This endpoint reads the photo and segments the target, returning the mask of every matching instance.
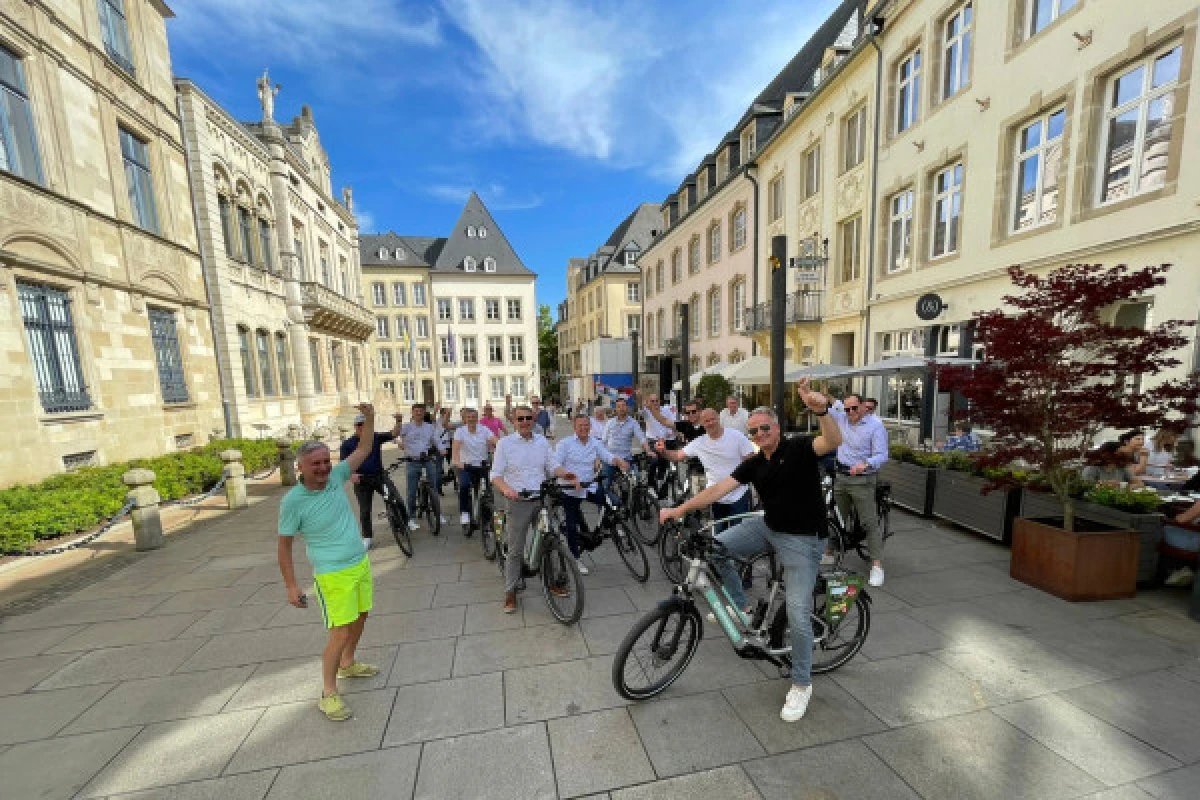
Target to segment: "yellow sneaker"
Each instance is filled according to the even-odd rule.
[[[353,716],[351,711],[345,704],[340,695],[335,693],[327,696],[322,696],[318,703],[318,707],[330,720],[339,721],[347,720]]]
[[[380,671],[379,667],[361,662],[354,662],[351,666],[339,668],[337,674],[339,678],[359,678],[372,677],[378,675]]]

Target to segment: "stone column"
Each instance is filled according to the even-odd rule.
[[[131,515],[135,539],[135,546],[138,551],[157,549],[163,546],[164,540],[159,508],[160,496],[152,484],[156,477],[153,471],[145,469],[133,469],[123,474],[122,482],[131,488],[126,497],[126,501],[135,503]]]
[[[278,450],[279,467],[282,486],[295,486],[297,481],[295,458],[291,440],[287,438],[278,438],[276,442]]]
[[[243,455],[240,451],[232,449],[220,452],[220,457],[224,465],[225,489],[228,508],[233,509],[247,507],[247,498],[245,474],[245,469],[241,461]]]

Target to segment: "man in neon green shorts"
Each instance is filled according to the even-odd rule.
[[[344,485],[370,453],[374,442],[374,410],[371,404],[358,405],[364,420],[358,446],[347,458],[332,467],[330,450],[321,442],[307,442],[298,450],[297,465],[302,480],[284,498],[281,504],[278,528],[278,559],[290,605],[303,608],[307,602],[296,582],[292,553],[294,537],[298,532],[304,537],[307,557],[314,571],[317,599],[329,636],[323,655],[323,691],[318,707],[329,719],[341,721],[352,716],[337,690],[337,678],[371,677],[379,673],[378,667],[355,661],[354,655],[372,605],[372,579],[365,547],[359,533],[358,521],[350,506]]]

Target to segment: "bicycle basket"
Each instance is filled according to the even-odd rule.
[[[865,581],[861,575],[839,571],[827,574],[824,578],[826,586],[825,619],[830,626],[837,626],[845,616],[849,614],[854,605],[858,600]]]

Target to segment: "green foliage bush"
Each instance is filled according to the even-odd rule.
[[[1083,495],[1083,499],[1093,503],[1133,513],[1154,513],[1161,507],[1162,501],[1155,491],[1121,489],[1117,487],[1097,484],[1087,489]]]
[[[272,466],[277,462],[277,446],[273,440],[242,440],[215,441],[188,452],[173,453],[150,459],[140,459],[120,464],[89,468],[50,477],[35,485],[17,486],[0,490],[0,550],[22,550],[30,547],[35,539],[55,537],[93,528],[122,508],[128,488],[121,481],[121,476],[132,468],[152,469],[156,477],[154,485],[164,501],[177,500],[206,491],[219,482],[223,466],[218,453],[228,449],[240,450],[248,474]]]
[[[697,383],[694,389],[695,393],[703,398],[705,406],[720,411],[725,407],[725,401],[728,396],[734,393],[733,388],[729,381],[719,374],[714,373],[703,376]]]

